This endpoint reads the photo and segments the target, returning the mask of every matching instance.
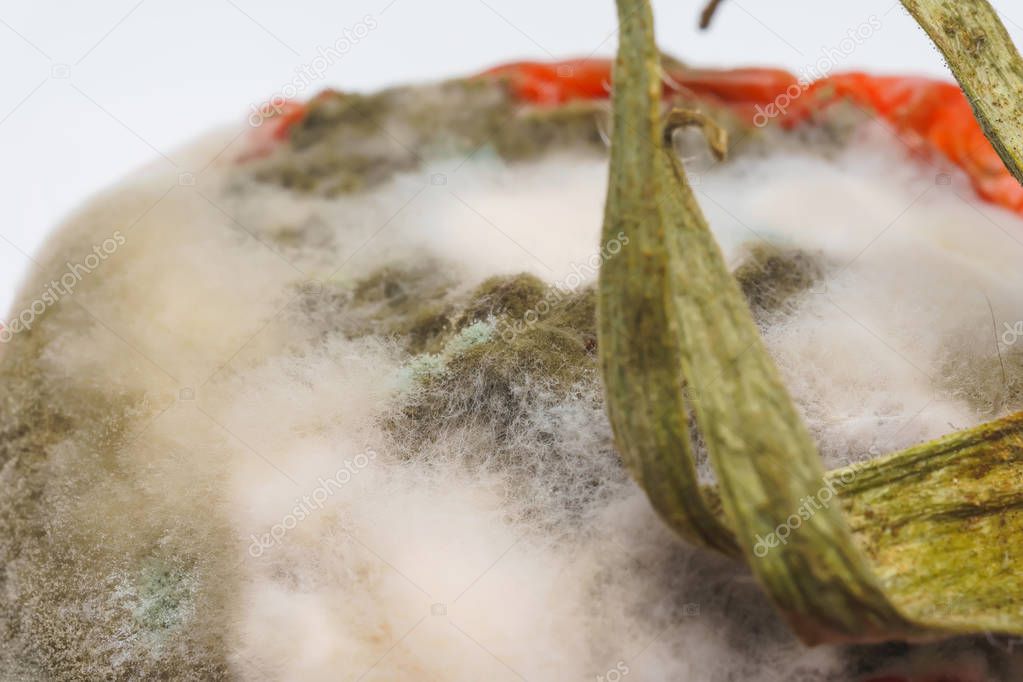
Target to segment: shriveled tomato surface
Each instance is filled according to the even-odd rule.
[[[856,72],[837,74],[807,84],[786,70],[768,68],[696,69],[677,67],[667,69],[664,86],[665,97],[683,91],[728,107],[758,126],[774,122],[789,129],[803,123],[836,102],[849,102],[885,120],[912,151],[937,151],[966,173],[978,195],[986,200],[1023,215],[1023,187],[1007,170],[975,118],[967,98],[955,83],[917,77],[877,76]],[[555,62],[515,62],[484,71],[479,77],[505,79],[516,97],[525,103],[540,106],[555,106],[576,100],[608,99],[611,89],[612,61],[604,59],[586,59]],[[268,104],[242,161],[264,156],[286,137],[290,128],[306,115],[307,105],[291,101],[272,109]]]
[[[912,149],[935,149],[967,173],[976,192],[986,200],[1023,214],[1023,188],[1006,168],[981,129],[964,94],[955,83],[916,77],[873,76],[862,73],[835,74],[811,83],[801,82],[792,74],[780,69],[752,68],[719,70],[678,68],[668,68],[664,84],[665,96],[684,91],[725,104],[758,125],[775,120],[786,128],[798,125],[835,102],[846,100],[884,119]],[[523,101],[538,105],[555,105],[578,99],[606,98],[610,92],[612,61],[602,59],[586,59],[554,63],[522,62],[495,67],[482,75],[507,79],[516,95]]]

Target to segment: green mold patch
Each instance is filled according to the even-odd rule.
[[[143,565],[133,577],[123,577],[113,594],[115,599],[128,609],[140,630],[140,634],[150,649],[157,650],[161,645],[169,632],[184,625],[194,614],[194,598],[198,588],[197,581],[189,571],[163,561],[151,560]]]
[[[408,369],[412,382],[399,415],[391,420],[391,426],[411,434],[436,434],[453,428],[482,427],[499,442],[508,439],[515,424],[529,406],[544,401],[540,394],[552,399],[562,398],[581,385],[596,385],[595,293],[592,287],[559,294],[558,300],[543,307],[553,290],[529,274],[488,279],[471,294],[455,318],[460,329],[448,338],[441,353],[412,357]]]
[[[319,94],[310,104],[306,116],[291,129],[291,142],[296,150],[307,149],[328,138],[341,126],[363,134],[372,134],[376,129],[375,120],[389,112],[395,105],[395,90],[374,95],[346,94],[331,89]]]
[[[485,320],[491,317],[507,316],[513,319],[521,319],[542,300],[548,288],[539,278],[528,274],[511,276],[495,276],[484,281],[473,293],[469,302],[460,315],[460,325]]]
[[[450,362],[466,353],[475,347],[490,341],[494,335],[494,326],[492,321],[472,323],[450,338],[439,353],[423,353],[412,358],[404,368],[405,379],[403,383],[408,390],[415,391],[419,390],[422,384],[435,378],[442,377],[448,371]]]
[[[578,101],[557,107],[543,108],[526,108],[514,113],[508,120],[496,130],[492,143],[498,154],[507,161],[517,161],[532,160],[548,154],[552,150],[574,149],[606,153],[606,144],[603,131],[608,128],[607,104],[600,102]]]
[[[437,352],[455,328],[452,319],[454,312],[450,300],[457,283],[448,266],[429,260],[412,263],[395,263],[378,268],[354,282],[328,282],[323,289],[306,293],[301,302],[301,313],[306,321],[319,322],[325,333],[339,332],[350,338],[360,338],[374,335],[394,339],[412,353]]]
[[[434,262],[405,268],[393,265],[383,267],[356,283],[351,295],[351,306],[364,328],[362,333],[374,333],[403,340],[410,351],[415,352],[432,348],[450,328],[449,307],[445,301],[455,282]]]
[[[377,186],[400,172],[414,171],[428,158],[464,159],[485,149],[507,161],[529,161],[563,149],[605,154],[607,149],[602,132],[607,126],[607,104],[600,102],[578,102],[558,107],[526,107],[515,101],[502,81],[491,79],[463,79],[427,86],[392,89],[370,95],[324,91],[310,102],[307,116],[290,130],[290,143],[269,158],[251,164],[255,179],[301,192],[330,196],[349,194]]]
[[[823,274],[821,264],[809,253],[796,249],[783,249],[764,242],[757,242],[747,247],[745,257],[740,265],[733,272],[743,294],[756,316],[789,309],[795,298],[809,290],[821,281]]]

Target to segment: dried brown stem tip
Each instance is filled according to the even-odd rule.
[[[689,127],[698,127],[715,157],[719,162],[727,157],[728,143],[728,133],[726,129],[705,113],[691,109],[675,108],[669,112],[666,118],[664,130],[664,139],[667,146],[671,146],[675,131]]]
[[[723,0],[711,0],[705,7],[701,14],[699,26],[701,30],[705,30],[709,28],[718,9],[723,2]]]

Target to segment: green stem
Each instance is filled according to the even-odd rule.
[[[624,231],[630,245],[601,269],[599,299],[599,344],[608,400],[609,415],[622,459],[648,494],[654,507],[670,526],[688,540],[733,555],[740,554],[728,529],[719,521],[702,496],[693,459],[687,409],[682,394],[683,379],[677,341],[665,331],[672,325],[667,304],[673,295],[668,275],[668,254],[660,228],[663,223],[667,180],[657,169],[661,158],[660,59],[653,39],[652,26],[645,3],[621,2],[619,8],[622,33],[621,50],[615,69],[615,81],[629,86],[614,88],[614,141],[611,151],[612,178],[606,205],[605,243]]]
[[[995,632],[1016,636],[1023,635],[1023,574],[1017,567],[1023,564],[1023,419],[1023,412],[890,455],[827,473],[825,482],[827,493],[805,506],[809,509],[832,502],[830,491],[835,490],[857,546],[869,560],[886,593],[902,612],[937,635]]]
[[[805,520],[788,543],[758,557],[753,551],[759,539],[785,524],[809,496],[817,494],[825,485],[821,461],[763,344],[748,307],[713,238],[674,152],[663,143],[660,69],[648,0],[618,0],[620,47],[614,78],[614,129],[604,231],[605,241],[623,231],[631,241],[627,257],[607,261],[600,277],[600,346],[611,421],[622,456],[650,495],[655,507],[685,535],[717,546],[727,533],[696,489],[685,418],[692,407],[719,480],[723,510],[742,554],[796,631],[808,642],[881,639],[918,634],[918,630],[894,608],[860,555],[838,509],[827,507]]]
[[[985,133],[1012,174],[1023,184],[1023,61],[995,11],[986,0],[970,0],[954,2],[947,0],[901,0],[903,4],[929,36],[944,56],[951,70],[967,96]]]

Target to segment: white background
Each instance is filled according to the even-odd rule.
[[[56,223],[89,196],[144,163],[165,156],[174,164],[175,148],[209,127],[233,122],[243,126],[251,104],[266,100],[295,78],[296,69],[310,64],[319,47],[331,45],[370,14],[377,27],[335,63],[307,94],[328,86],[355,91],[471,73],[503,61],[612,54],[616,44],[613,0],[233,0],[30,0],[0,0],[0,208],[0,309],[5,310],[36,249]],[[702,0],[654,0],[662,47],[689,63],[705,65],[778,65],[800,73],[820,59],[822,48],[839,46],[848,31],[877,16],[880,29],[838,65],[837,70],[860,69],[889,73],[947,74],[940,56],[895,0],[828,1],[812,0],[726,0],[710,33],[695,30]],[[1018,45],[1023,39],[1023,9],[1010,0],[992,0]]]

